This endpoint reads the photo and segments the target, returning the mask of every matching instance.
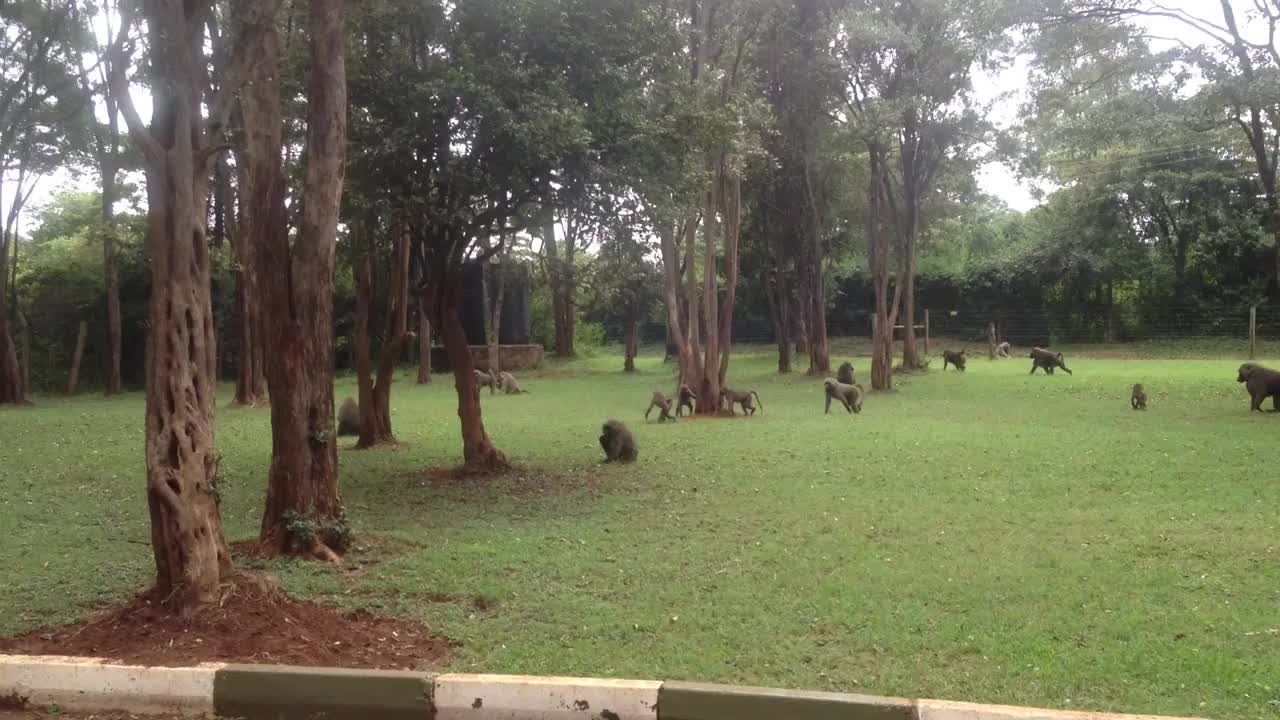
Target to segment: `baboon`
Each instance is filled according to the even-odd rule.
[[[503,371],[499,373],[496,378],[498,389],[507,394],[519,394],[528,392],[519,385],[514,377],[511,373]]]
[[[1011,358],[1011,345],[1007,340],[998,344],[996,350],[996,357],[1003,358]]]
[[[603,424],[599,442],[606,455],[606,462],[620,461],[629,463],[635,461],[638,455],[638,448],[633,435],[621,421],[609,420]]]
[[[1046,374],[1052,375],[1055,368],[1060,368],[1072,375],[1072,371],[1065,365],[1062,352],[1057,353],[1038,347],[1034,347],[1030,352],[1029,357],[1033,360],[1033,364],[1030,373],[1033,374],[1037,368],[1042,368]]]
[[[955,366],[960,371],[965,371],[965,365],[967,361],[967,347],[958,352],[947,350],[943,351],[944,364],[943,368],[944,372],[947,368],[948,364]]]
[[[824,413],[829,413],[830,405],[833,398],[839,401],[849,413],[860,413],[865,393],[861,385],[840,383],[836,378],[827,378],[824,382],[825,404]]]
[[[688,384],[683,384],[679,387],[676,414],[679,417],[687,406],[690,415],[694,412],[694,403],[698,398]]]
[[[358,404],[354,399],[349,397],[342,404],[339,410],[338,417],[338,427],[337,432],[338,436],[354,436],[359,434],[360,428],[360,416]]]
[[[1133,384],[1131,396],[1131,406],[1136,410],[1147,410],[1147,396],[1141,383]]]
[[[1273,398],[1273,412],[1280,411],[1280,371],[1275,370],[1252,363],[1244,363],[1238,370],[1238,382],[1245,383],[1248,391],[1251,396],[1251,411],[1262,411],[1261,406],[1267,397]]]
[[[492,394],[496,393],[497,388],[497,384],[495,376],[475,368],[474,372],[478,388],[479,387],[488,386]]]
[[[660,391],[655,391],[652,397],[650,406],[646,409],[645,418],[647,421],[651,412],[656,407],[660,409],[660,414],[658,420],[660,423],[668,420],[675,421],[676,417],[671,414],[673,400]]]
[[[735,403],[741,405],[744,415],[753,415],[758,407],[763,412],[763,404],[755,390],[739,391],[726,387],[720,391],[720,405],[723,410],[726,403],[731,414],[735,414],[734,407]]]
[[[855,385],[855,372],[852,364],[846,361],[838,369],[836,378],[838,382],[847,385]]]

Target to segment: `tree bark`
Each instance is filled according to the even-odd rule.
[[[720,383],[720,361],[719,298],[717,286],[717,254],[719,246],[720,223],[718,219],[719,189],[713,181],[712,188],[704,192],[703,221],[703,294],[702,298],[703,322],[706,335],[703,358],[701,364],[703,371],[698,392],[699,396],[698,413],[713,414],[719,411]],[[708,168],[714,171],[718,166],[719,162],[708,162]]]
[[[870,167],[868,186],[868,210],[866,218],[868,245],[868,263],[875,293],[875,321],[872,341],[873,347],[871,382],[873,390],[892,390],[893,331],[896,324],[902,289],[900,284],[895,287],[892,301],[889,300],[889,259],[892,242],[894,217],[888,205],[883,148],[869,143]]]
[[[418,299],[418,312],[419,326],[418,330],[419,352],[419,363],[417,379],[417,384],[428,384],[432,383],[431,364],[431,338],[432,326],[423,301]]]
[[[397,224],[394,229],[396,237],[389,276],[391,281],[388,296],[386,322],[383,333],[376,382],[371,376],[371,363],[368,328],[369,310],[371,302],[371,260],[374,250],[371,243],[366,245],[363,259],[357,271],[357,334],[356,345],[361,421],[361,427],[357,448],[364,449],[380,444],[396,442],[390,419],[390,393],[396,365],[412,335],[408,332],[407,289],[409,265],[409,252],[407,230],[403,224]]]
[[[638,321],[633,318],[628,318],[626,325],[626,332],[624,342],[624,371],[630,373],[635,372],[635,359],[638,353]]]
[[[995,323],[993,321],[988,323],[987,331],[989,351],[989,359],[995,360],[996,354],[997,340]]]
[[[333,394],[333,280],[339,210],[345,170],[347,96],[345,62],[343,0],[312,0],[309,15],[309,63],[306,146],[301,222],[297,238],[290,247],[284,203],[286,186],[282,172],[270,185],[270,241],[264,249],[264,269],[272,281],[267,284],[272,351],[268,355],[267,371],[271,398],[273,453],[260,537],[262,548],[279,553],[303,550],[332,561],[332,548],[319,533],[310,533],[311,538],[299,537],[290,518],[306,517],[314,527],[344,523],[338,488]],[[274,21],[262,28],[272,61],[265,63],[269,71],[279,73],[279,53]]]
[[[570,301],[572,279],[566,276],[565,269],[572,261],[572,255],[568,246],[572,244],[572,239],[566,237],[566,254],[569,262],[562,262],[558,240],[555,235],[556,227],[554,209],[550,204],[543,209],[544,214],[540,231],[547,258],[547,278],[552,300],[552,315],[555,340],[555,357],[572,358],[575,354],[573,312]]]
[[[658,227],[664,274],[665,303],[667,312],[667,324],[670,342],[674,345],[679,365],[679,384],[687,383],[692,377],[693,358],[686,331],[681,318],[681,306],[679,295],[681,282],[680,273],[680,255],[675,238],[675,229],[671,221],[660,221]]]
[[[475,367],[465,333],[458,315],[461,294],[459,272],[433,267],[429,272],[428,291],[426,295],[428,311],[433,323],[441,328],[441,335],[453,374],[459,403],[458,410],[463,440],[464,470],[470,472],[498,472],[510,468],[504,453],[493,445],[483,423],[478,386],[474,371]]]
[[[500,356],[500,328],[502,307],[505,299],[505,250],[497,256],[497,262],[486,262],[482,271],[486,342],[486,368],[490,375],[501,371]]]
[[[114,101],[108,91],[107,104],[109,121],[108,126],[107,145],[100,164],[102,179],[103,262],[107,315],[107,340],[108,370],[104,393],[109,396],[123,393],[121,362],[122,354],[122,328],[116,246],[117,225],[115,220],[114,205],[116,200],[115,183],[118,161],[119,132],[117,114]]]
[[[75,396],[78,387],[80,370],[81,364],[87,339],[88,325],[87,321],[80,321],[78,328],[78,334],[71,364],[68,383],[66,392],[67,396]]]
[[[732,348],[732,330],[736,301],[736,291],[738,283],[741,216],[741,179],[736,170],[732,170],[732,158],[725,156],[720,163],[720,184],[718,196],[721,216],[724,220],[723,232],[724,238],[724,270],[726,281],[724,297],[720,307],[719,329],[720,333],[720,358],[718,364],[719,385],[723,387],[727,381],[728,366]]]

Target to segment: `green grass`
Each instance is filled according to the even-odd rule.
[[[1028,376],[1029,361],[972,359],[966,374],[935,371],[901,379],[899,393],[869,396],[862,416],[822,415],[819,381],[799,375],[777,377],[766,350],[734,358],[733,384],[759,389],[765,412],[751,419],[645,424],[640,416],[652,390],[672,386],[670,370],[648,353],[635,376],[624,376],[611,355],[558,366],[528,377],[528,396],[483,398],[489,432],[524,470],[487,486],[429,481],[421,470],[455,465],[460,447],[451,380],[422,389],[403,379],[393,391],[393,420],[404,449],[341,452],[341,485],[350,518],[367,548],[340,569],[299,561],[269,565],[289,591],[318,601],[413,617],[462,642],[451,670],[703,680],[1100,710],[1201,715],[1218,718],[1280,718],[1280,489],[1276,469],[1280,415],[1251,414],[1234,372],[1239,360],[1068,360],[1076,375]],[[70,621],[146,585],[150,570],[142,454],[142,398],[41,399],[33,409],[0,410],[0,539],[3,559],[0,632],[15,632],[49,621]],[[265,410],[219,410],[218,437],[225,477],[225,521],[231,539],[252,537],[259,521],[270,441]],[[642,456],[634,466],[602,466],[595,435],[608,416],[627,420],[639,438]],[[1130,411],[1128,387],[1146,382],[1152,410]],[[484,610],[467,600],[481,594],[497,602]],[[354,392],[343,379],[338,398]],[[854,361],[864,379],[868,360]]]

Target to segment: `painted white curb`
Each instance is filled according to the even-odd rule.
[[[1163,716],[1103,713],[1098,712],[1050,710],[1020,707],[933,700],[917,700],[919,720],[1204,720],[1197,718],[1187,718],[1175,719]]]
[[[33,707],[55,705],[65,709],[94,711],[117,710],[140,713],[180,712],[186,714],[213,714],[214,676],[223,663],[207,663],[188,668],[141,667],[112,664],[106,660],[56,656],[20,656],[0,655],[0,696],[24,701]]]
[[[437,720],[452,720],[463,718],[474,720],[652,720],[657,717],[658,694],[662,682],[651,681],[467,674],[444,674],[435,678],[434,697]]]

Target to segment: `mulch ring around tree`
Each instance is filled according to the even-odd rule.
[[[182,618],[161,608],[154,598],[144,593],[123,606],[108,610],[81,623],[38,629],[21,635],[0,638],[0,652],[27,654],[101,657],[130,664],[179,667],[214,661],[242,663],[335,666],[372,669],[430,669],[446,663],[454,644],[412,621],[376,616],[364,610],[345,612],[289,598],[261,577],[240,576],[226,590],[220,605],[204,609],[191,618]]]

